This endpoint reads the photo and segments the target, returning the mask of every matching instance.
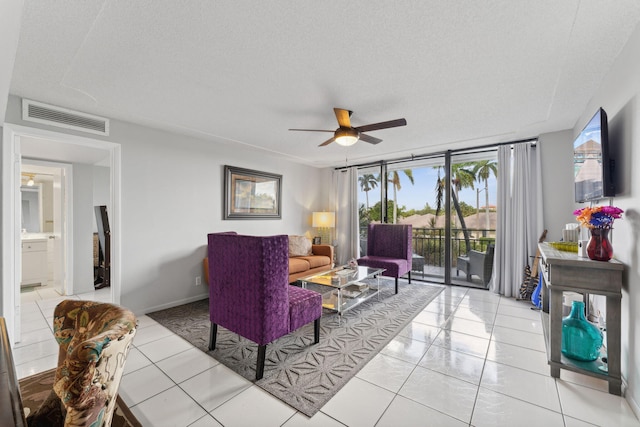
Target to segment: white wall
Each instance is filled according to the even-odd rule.
[[[6,100],[9,92],[11,80],[20,33],[20,29],[22,21],[23,0],[2,0],[0,3],[0,50],[2,57],[2,61],[0,61],[0,125],[4,123],[4,119],[6,110]]]
[[[110,200],[110,168],[101,166],[93,166],[93,206],[98,206],[105,205],[109,211],[110,208],[109,204]]]
[[[112,140],[122,144],[122,303],[139,312],[143,312],[177,304],[207,293],[206,286],[195,287],[195,276],[203,276],[202,261],[206,254],[207,233],[231,230],[241,233],[258,235],[281,234],[301,234],[311,229],[310,224],[311,211],[323,205],[321,173],[318,169],[284,161],[254,150],[246,150],[236,145],[227,145],[150,129],[127,123],[112,123]],[[223,220],[223,167],[228,165],[282,174],[282,220]]]
[[[548,231],[546,241],[560,241],[562,237],[562,230],[567,223],[576,222],[572,213],[574,209],[573,170],[573,134],[571,130],[557,132],[540,135],[538,145],[540,150],[543,194],[543,225]]]
[[[43,217],[42,230],[44,232],[53,232],[53,181],[48,180],[42,182],[42,219]]]
[[[320,179],[321,170],[274,158],[260,151],[183,136],[121,122],[112,122],[110,140],[122,144],[122,283],[121,303],[139,312],[145,312],[199,298],[207,294],[207,286],[195,287],[195,276],[202,276],[202,259],[206,256],[207,233],[232,230],[242,233],[259,235],[282,234],[303,234],[310,229],[311,212],[325,202],[319,198],[323,187],[330,184]],[[225,164],[283,175],[282,188],[282,220],[223,220],[223,168]]]
[[[640,358],[640,329],[637,325],[640,312],[640,167],[640,109],[638,105],[640,93],[640,30],[639,26],[632,36],[599,89],[588,104],[573,130],[575,137],[599,107],[603,107],[608,114],[610,143],[616,163],[616,175],[617,195],[613,200],[613,204],[625,210],[623,219],[616,221],[613,233],[614,256],[626,265],[623,286],[622,309],[622,365],[623,375],[628,384],[626,397],[636,413],[640,416],[640,374],[638,362]]]

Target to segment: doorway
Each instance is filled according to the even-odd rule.
[[[108,196],[110,208],[111,236],[111,274],[110,301],[117,304],[120,302],[120,190],[121,153],[120,145],[115,143],[49,131],[40,129],[5,123],[3,130],[2,180],[3,196],[2,246],[3,250],[2,287],[2,312],[7,320],[7,328],[11,340],[17,343],[20,339],[20,283],[22,274],[21,231],[21,196],[20,191],[22,162],[45,161],[72,164],[79,169],[101,163],[109,168],[109,187]],[[78,253],[78,243],[74,242],[73,231],[79,221],[78,217],[72,219],[75,205],[70,192],[68,196],[69,209],[67,213],[68,223],[74,225],[68,229],[68,245],[67,278],[68,285],[75,289],[80,285],[73,272],[78,265],[75,259]],[[91,214],[89,221],[93,224],[93,206],[89,207]],[[93,265],[87,267],[93,277]],[[91,237],[89,237],[89,248],[91,252]]]
[[[69,184],[72,174],[72,164],[27,159],[23,157],[21,164],[21,187],[22,199],[21,210],[22,276],[20,289],[23,300],[26,293],[34,293],[43,298],[48,295],[53,297],[73,294],[72,265],[68,249],[70,208],[67,201],[72,200],[72,188]],[[28,205],[25,201],[25,194],[29,194],[34,189],[39,196],[37,201]],[[29,242],[37,242],[34,248],[40,248],[40,251],[29,251]],[[26,280],[25,275],[33,276],[39,280]],[[29,211],[24,207],[29,206]]]

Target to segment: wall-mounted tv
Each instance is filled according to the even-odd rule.
[[[613,178],[613,170],[614,160],[610,159],[609,152],[608,125],[606,112],[600,107],[574,141],[574,161],[575,201],[580,203],[615,196],[615,189]]]

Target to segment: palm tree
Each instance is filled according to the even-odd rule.
[[[397,193],[401,188],[400,177],[397,171],[392,171],[389,176],[390,176],[388,182],[393,184],[393,222],[391,223],[396,224],[397,222]],[[411,169],[404,169],[403,172],[408,178],[412,185],[414,184],[414,180],[413,175]]]
[[[431,218],[430,218],[428,222],[429,226],[431,229],[435,229],[437,225],[437,220],[435,216]]]
[[[457,193],[463,188],[469,188],[473,189],[476,178],[472,169],[473,163],[468,162],[466,163],[458,163],[451,166],[452,199],[463,233],[467,250],[468,251],[470,247],[470,237],[459,202]],[[444,178],[440,178],[440,170],[441,166],[438,166],[438,176],[436,186],[436,216],[438,215],[442,207],[444,195],[445,183]]]
[[[363,174],[359,176],[358,180],[360,184],[361,188],[365,193],[366,197],[366,208],[368,213],[369,207],[368,192],[373,189],[377,187],[379,179],[379,177],[377,177],[372,174]]]
[[[478,179],[484,181],[485,202],[486,222],[486,227],[487,231],[490,227],[489,212],[488,180],[492,173],[494,177],[497,177],[497,163],[493,160],[483,160],[475,162],[475,165],[473,169],[473,172]]]

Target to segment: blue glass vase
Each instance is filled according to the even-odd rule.
[[[581,361],[591,361],[596,360],[599,356],[603,341],[603,336],[601,331],[594,325],[587,321],[585,317],[584,303],[581,301],[573,301],[570,314],[562,320],[562,353],[567,357]]]

